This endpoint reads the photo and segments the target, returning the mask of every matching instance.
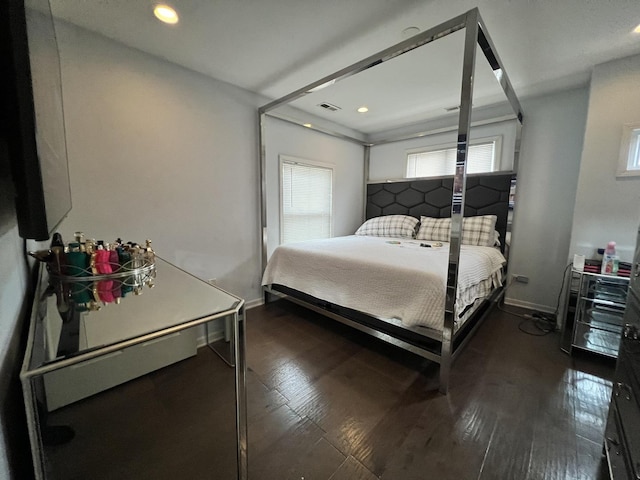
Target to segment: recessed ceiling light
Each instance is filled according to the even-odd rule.
[[[178,23],[179,18],[177,12],[172,7],[163,4],[159,4],[154,7],[154,15],[161,21],[168,24],[174,24]]]
[[[312,124],[310,123],[304,123],[303,126],[309,128],[313,127],[312,126]]]
[[[360,107],[356,110],[360,113],[365,113],[369,111],[368,107],[364,106]]]
[[[640,33],[640,25],[638,25],[634,30],[635,33]]]

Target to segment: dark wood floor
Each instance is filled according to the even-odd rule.
[[[360,333],[287,303],[278,302],[247,311],[249,422],[249,472],[251,480],[374,479],[396,480],[427,479],[606,479],[601,457],[601,445],[614,365],[588,357],[571,358],[559,350],[557,334],[534,338],[519,331],[520,319],[495,310],[453,365],[449,395],[437,394],[438,365],[380,343]],[[48,424],[70,424],[77,433],[71,442],[46,448],[48,464],[59,478],[228,479],[234,476],[233,372],[207,349],[201,349],[197,356],[50,414]]]

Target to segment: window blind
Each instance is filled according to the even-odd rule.
[[[631,138],[629,151],[629,155],[627,167],[628,170],[640,170],[640,129],[634,129],[631,133]]]
[[[453,147],[444,149],[412,153],[408,154],[407,159],[407,178],[418,177],[430,177],[452,175],[455,173],[455,168],[457,149]],[[467,158],[467,173],[481,173],[494,171],[495,159],[495,141],[494,141],[469,146]]]
[[[281,243],[286,243],[305,240],[331,237],[332,225],[332,184],[333,170],[329,168],[283,160],[281,164],[281,193],[282,197],[281,214]]]

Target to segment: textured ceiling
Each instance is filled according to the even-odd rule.
[[[268,0],[174,0],[167,2],[176,8],[182,19],[178,25],[168,26],[156,21],[151,12],[154,0],[50,0],[54,15],[125,44],[210,76],[272,98],[278,98],[402,40],[402,30],[410,26],[427,29],[477,6],[519,96],[542,93],[587,83],[593,65],[640,52],[640,35],[631,32],[640,21],[640,2],[636,0]],[[381,98],[368,100],[364,98],[361,103],[380,101],[393,90],[393,102],[415,105],[416,93],[408,89],[396,87],[385,92],[361,92]],[[394,76],[420,78],[420,74],[411,71],[411,62],[398,62]],[[450,103],[448,94],[439,96],[434,88],[445,88],[450,81],[442,80],[443,85],[429,87],[429,98],[440,98],[438,109]],[[441,66],[453,65],[451,54],[445,49],[434,62]],[[387,127],[382,121],[366,120],[372,125],[359,126],[370,131]],[[388,115],[412,115],[408,106],[407,112]]]

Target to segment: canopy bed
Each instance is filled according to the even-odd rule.
[[[480,96],[474,97],[474,84],[477,80],[476,59],[480,50],[487,61],[493,80],[503,94],[519,134],[522,121],[521,108],[477,8],[465,13],[265,105],[259,109],[262,210],[262,257],[265,300],[275,296],[287,299],[440,364],[440,392],[447,392],[452,361],[503,293],[507,243],[511,192],[517,166],[517,151],[509,171],[468,175],[467,166],[470,130],[482,120],[472,119],[472,108],[484,102]],[[457,126],[450,128],[456,133],[455,173],[447,177],[373,181],[369,177],[371,147],[423,136],[426,132],[391,129],[383,136],[350,134],[348,130],[323,126],[313,129],[362,145],[364,149],[364,224],[351,236],[277,246],[270,259],[267,244],[267,143],[265,126],[269,116],[303,127],[312,127],[292,114],[295,101],[357,74],[372,72],[375,67],[425,46],[443,41],[456,32],[463,34],[461,85],[457,99]],[[345,282],[336,286],[336,277]]]

